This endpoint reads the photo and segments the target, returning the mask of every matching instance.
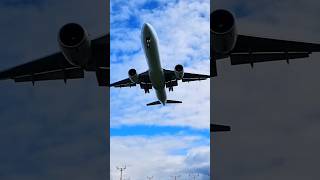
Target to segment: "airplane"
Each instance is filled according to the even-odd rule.
[[[284,60],[289,64],[290,60],[293,59],[307,58],[313,52],[320,52],[320,44],[291,41],[251,36],[238,34],[236,26],[236,20],[234,15],[230,11],[223,9],[217,9],[210,14],[210,45],[211,43],[210,54],[211,59],[210,64],[210,77],[217,77],[217,68],[216,64],[217,60],[228,58],[231,60],[231,65],[250,64],[253,69],[255,63]],[[212,126],[211,131],[215,131],[222,127],[210,125]],[[229,130],[229,128],[222,128],[222,130]]]
[[[66,84],[68,79],[75,79],[84,78],[84,71],[95,71],[99,87],[100,86],[108,86],[110,82],[109,77],[109,39],[110,39],[109,35],[105,35],[96,39],[90,40],[87,32],[81,25],[74,23],[68,23],[61,28],[58,34],[58,43],[61,51],[38,59],[0,72],[0,80],[12,79],[16,82],[30,82],[34,85],[36,81],[55,80],[63,80]]]
[[[168,70],[162,68],[160,58],[158,46],[158,38],[156,33],[153,27],[149,23],[145,23],[142,27],[141,34],[141,40],[143,48],[149,69],[149,70],[138,75],[136,69],[129,69],[128,74],[129,78],[113,83],[109,86],[118,88],[125,87],[130,87],[135,86],[139,84],[141,89],[144,89],[145,93],[150,93],[150,89],[154,88],[158,100],[147,104],[147,106],[172,104],[177,103],[182,103],[181,101],[167,100],[167,97],[165,88],[168,87],[169,91],[173,91],[173,87],[178,85],[178,80],[182,80],[182,82],[198,81],[203,80],[210,78],[210,76],[201,74],[185,73],[183,66],[179,64],[175,66],[174,71]]]

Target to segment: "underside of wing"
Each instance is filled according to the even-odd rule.
[[[272,61],[287,60],[288,64],[289,62],[289,60],[294,59],[304,58],[309,57],[309,53],[301,52],[302,53],[296,52],[289,52],[287,53],[252,53],[250,54],[246,53],[236,54],[232,54],[230,55],[231,63],[232,65],[247,64],[263,62]]]
[[[208,75],[199,74],[191,73],[184,73],[184,75],[182,81],[182,82],[186,82],[195,81],[205,80],[211,77]]]
[[[139,84],[141,89],[144,89],[147,94],[151,88],[152,90],[152,84],[149,77],[148,71],[145,72],[138,75],[138,79],[137,82],[134,82],[128,78],[114,83],[110,84],[110,87],[118,87],[116,88],[128,87],[137,86],[135,85]]]
[[[36,81],[54,80],[58,80],[60,79],[65,81],[65,82],[69,79],[75,79],[84,78],[84,71],[80,68],[78,68],[74,67],[76,68],[71,68],[62,70],[50,71],[48,72],[38,73],[31,75],[27,75],[15,77],[13,78],[15,82],[26,82],[30,81],[34,83]]]
[[[184,72],[183,75],[182,79],[180,79],[184,82],[195,81],[204,80],[208,78],[210,78],[210,76],[208,75],[198,74],[192,73],[188,73]],[[166,82],[174,81],[181,80],[177,78],[174,71],[164,69],[165,77]]]
[[[51,55],[8,69],[4,71],[0,72],[0,80],[8,79],[12,79],[16,82],[34,81],[56,80],[63,79],[65,82],[69,79],[76,79],[84,77],[84,70],[89,71],[95,71],[97,78],[99,86],[106,86],[110,84],[109,75],[109,41],[110,35],[106,35],[99,38],[92,40],[91,43],[90,60],[83,66],[76,66],[77,63],[68,63],[71,62],[67,60],[62,52],[55,53]]]
[[[136,86],[136,83],[133,82],[128,78],[123,80],[110,84],[110,87],[122,88],[123,87],[129,87]]]
[[[230,55],[232,65],[243,64],[250,64],[262,62],[272,61],[285,60],[289,62],[290,59],[296,59],[309,57],[312,52],[320,52],[320,44],[306,43],[302,42],[281,40],[266,38],[254,37],[252,36],[238,35],[237,41],[235,46]]]
[[[84,76],[83,70],[80,68],[70,64],[64,57],[62,53],[58,53],[24,64],[14,67],[4,71],[0,72],[0,80],[8,79],[12,79],[16,82],[35,81],[54,80],[63,79],[66,81],[68,79],[83,78]]]
[[[183,73],[183,77],[181,79],[177,78],[177,77],[174,71],[164,69],[165,79],[166,83],[166,87],[169,88],[169,91],[173,91],[173,87],[178,86],[178,80],[182,80],[182,82],[186,82],[197,81],[204,80],[211,77],[208,75],[199,74],[191,73]]]
[[[248,36],[242,35],[238,35],[236,44],[234,49],[232,53],[240,53],[252,51],[253,52],[268,52],[272,53],[273,52],[310,52],[308,53],[315,52],[319,52],[320,50],[320,45],[318,44],[301,42],[293,41],[282,40],[267,38]]]

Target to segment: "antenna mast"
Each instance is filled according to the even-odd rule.
[[[189,174],[190,177],[194,180],[196,180],[196,177],[199,177],[199,173],[197,174]]]
[[[122,166],[124,167],[116,167],[118,171],[119,169],[120,173],[120,180],[123,180],[123,173],[125,169],[126,171],[126,166]]]

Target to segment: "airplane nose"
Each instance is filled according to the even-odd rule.
[[[144,23],[142,28],[143,32],[148,33],[146,32],[150,32],[150,28],[151,30],[150,25],[151,24],[145,23]]]

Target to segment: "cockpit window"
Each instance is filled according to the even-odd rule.
[[[151,42],[151,38],[150,37],[146,37],[146,42],[149,43]]]
[[[147,48],[150,48],[151,42],[151,38],[150,37],[146,37],[146,42]]]

